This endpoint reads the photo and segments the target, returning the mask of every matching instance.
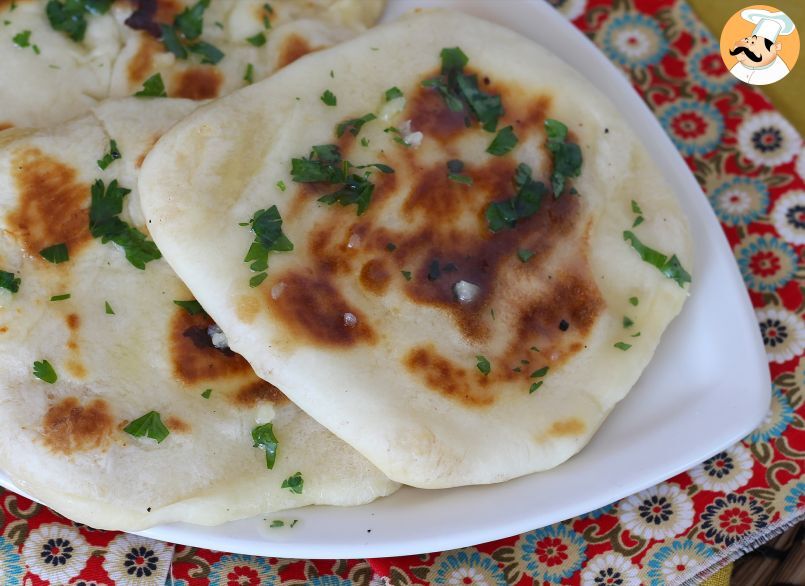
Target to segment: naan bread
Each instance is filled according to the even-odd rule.
[[[611,409],[628,393],[653,355],[664,329],[680,310],[688,294],[683,270],[691,270],[692,249],[687,223],[673,194],[622,117],[594,87],[545,49],[501,27],[457,12],[419,12],[340,46],[308,57],[254,86],[200,109],[166,134],[147,157],[140,179],[141,200],[153,237],[173,267],[227,334],[232,348],[242,354],[261,377],[279,386],[305,411],[357,449],[394,480],[427,489],[495,482],[559,465],[588,442]],[[496,127],[511,126],[520,142],[502,157],[486,153],[496,134],[484,130],[466,105],[450,110],[439,90],[421,82],[440,77],[440,50],[459,47],[469,59],[463,74],[478,74],[479,90],[501,96],[505,112]],[[375,186],[368,208],[360,215],[358,205],[326,205],[316,200],[344,187],[343,182],[296,183],[290,172],[293,158],[301,175],[307,166],[322,170],[310,147],[335,143],[352,166],[354,189],[337,196],[358,201],[363,172]],[[578,144],[584,157],[580,175],[554,197],[545,120],[560,120],[570,128],[563,145]],[[244,260],[256,236],[246,224],[258,210],[277,209],[293,251],[282,240],[269,254],[265,281]],[[544,193],[537,211],[493,232],[489,206],[502,207],[518,191],[514,179]],[[675,257],[663,269],[678,276],[678,284],[642,258],[624,237],[627,230],[644,245]],[[258,215],[265,247],[277,240],[269,211]],[[336,139],[337,125],[373,113],[355,136],[349,129]],[[476,93],[474,103],[485,116],[495,99]],[[337,159],[332,148],[317,149],[319,162]],[[517,164],[527,163],[533,179],[525,183]],[[335,107],[319,99],[328,89],[338,99]],[[405,95],[388,101],[384,92],[396,87]],[[392,175],[368,164],[392,166]]]
[[[0,466],[21,488],[67,517],[99,528],[137,530],[174,520],[209,525],[277,510],[313,504],[356,505],[393,492],[396,487],[370,463],[305,414],[273,386],[257,378],[245,361],[210,336],[211,319],[197,310],[195,316],[173,302],[194,299],[163,259],[150,261],[142,271],[131,264],[121,248],[89,234],[90,186],[100,178],[108,189],[113,180],[134,191],[125,197],[122,219],[147,234],[139,209],[136,180],[143,157],[162,132],[198,105],[190,101],[163,99],[158,108],[141,99],[104,102],[88,115],[60,127],[36,132],[9,131],[0,136],[0,269],[21,279],[17,293],[0,287]],[[161,443],[124,432],[125,426],[151,411],[157,411],[170,433]],[[279,445],[273,470],[267,469],[265,451],[253,447],[252,429],[270,421]],[[41,249],[66,242],[70,261],[52,265],[40,255]],[[34,363],[47,360],[59,377],[52,385],[33,376]],[[122,157],[102,171],[96,162],[109,152],[110,139],[115,139]],[[298,471],[304,480],[301,495],[281,486]],[[67,293],[70,299],[51,300]]]
[[[385,0],[237,0],[213,0],[203,14],[203,31],[199,38],[223,52],[225,56],[216,65],[202,64],[202,57],[191,53],[188,59],[177,59],[154,34],[159,33],[159,24],[170,24],[186,8],[195,6],[198,0],[116,0],[106,15],[85,14],[86,32],[80,43],[53,28],[46,15],[47,0],[0,0],[0,111],[0,130],[11,126],[38,127],[53,125],[84,113],[104,98],[130,96],[142,89],[144,81],[157,73],[161,75],[169,96],[193,99],[209,99],[224,95],[248,84],[247,77],[258,81],[305,54],[351,38],[375,22],[383,10]],[[134,20],[129,20],[138,6],[142,9]]]

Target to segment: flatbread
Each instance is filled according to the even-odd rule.
[[[546,49],[496,25],[456,12],[422,11],[292,65],[271,78],[200,109],[162,137],[145,162],[140,181],[142,205],[154,238],[170,263],[261,377],[281,387],[298,405],[399,482],[429,488],[496,482],[558,465],[584,446],[616,403],[626,395],[652,357],[662,333],[687,299],[692,243],[678,202],[624,119],[594,87]],[[440,71],[440,51],[459,47],[470,60],[461,75],[477,74],[479,111],[485,112],[498,94],[505,110],[496,130],[511,126],[519,141],[510,153],[497,156],[485,152],[498,134],[481,129],[480,116],[460,100]],[[345,187],[343,182],[295,183],[291,165],[316,166],[312,146],[333,143],[358,177],[342,203],[357,195],[363,172],[375,186],[364,214],[357,205],[327,205],[317,200]],[[275,206],[293,250],[281,241],[268,255],[268,271],[245,258],[256,237],[247,223],[258,210],[270,210]],[[548,149],[547,120],[558,120],[570,129],[556,151],[569,152],[577,143],[583,159],[579,177],[565,179],[563,190],[553,189],[554,151]],[[539,209],[494,232],[489,213],[540,181],[543,194]],[[353,134],[348,126],[338,139],[337,125],[369,114],[376,115]],[[664,253],[659,267],[642,260],[636,246]],[[439,82],[459,105],[453,112],[438,89]],[[520,177],[520,163],[528,164],[531,183]],[[321,100],[328,90],[338,99],[334,107]],[[391,165],[394,174],[359,166]],[[333,159],[332,151],[319,149],[319,162]]]
[[[143,157],[162,132],[197,106],[193,101],[162,99],[159,108],[141,99],[104,102],[88,115],[59,127],[36,132],[10,131],[0,136],[0,269],[21,279],[16,293],[0,287],[0,467],[22,489],[69,518],[103,529],[138,530],[175,520],[210,525],[272,511],[312,504],[357,505],[394,491],[397,487],[371,464],[291,403],[277,388],[257,378],[246,362],[209,335],[213,321],[196,307],[194,315],[173,302],[194,299],[163,259],[144,262],[144,269],[135,268],[118,245],[91,237],[88,210],[92,183],[100,178],[107,189],[113,181],[134,191],[125,197],[121,219],[147,234],[139,209],[136,180]],[[170,433],[161,443],[123,431],[130,423],[155,410]],[[267,469],[266,452],[253,446],[252,429],[270,422],[279,444],[273,469]],[[41,249],[66,242],[70,260],[53,265],[40,255]],[[34,376],[34,363],[47,360],[59,378],[52,385]],[[96,162],[110,151],[110,140],[114,138],[122,158],[112,161],[104,172]],[[304,481],[300,495],[281,485],[298,471]]]
[[[204,12],[201,39],[225,53],[223,59],[215,65],[203,63],[199,55],[191,53],[188,59],[177,59],[156,36],[160,24],[171,24],[184,9],[196,5],[196,0],[115,1],[110,10],[103,15],[85,14],[86,32],[81,41],[74,41],[64,32],[54,30],[46,15],[47,0],[0,0],[0,111],[0,130],[11,126],[42,127],[53,125],[82,114],[105,98],[130,96],[141,90],[145,81],[155,74],[160,74],[169,96],[193,99],[211,99],[267,77],[277,69],[308,53],[353,37],[376,21],[385,6],[385,0],[277,0],[267,3],[262,0],[213,0]],[[141,17],[130,20],[136,9],[148,6],[156,10],[139,12]]]

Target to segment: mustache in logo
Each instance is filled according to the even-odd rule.
[[[746,54],[747,58],[754,62],[760,62],[762,59],[762,57],[751,52],[746,46],[741,46],[729,52],[731,56],[735,56],[742,52]]]

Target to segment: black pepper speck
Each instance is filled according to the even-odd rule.
[[[565,320],[561,320],[559,324],[559,329],[562,331],[567,331],[569,327],[569,323]]]

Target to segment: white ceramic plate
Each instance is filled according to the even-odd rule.
[[[306,558],[349,558],[403,555],[457,548],[510,536],[584,513],[656,484],[693,466],[742,438],[760,423],[770,403],[770,382],[767,362],[753,310],[731,252],[706,198],[665,132],[625,78],[590,41],[543,0],[391,0],[384,19],[388,21],[417,6],[456,8],[504,25],[552,49],[561,49],[560,57],[581,72],[622,111],[677,194],[690,221],[695,240],[696,274],[690,300],[665,334],[652,362],[627,398],[619,404],[586,448],[558,468],[500,484],[431,491],[404,488],[394,495],[371,504],[353,508],[315,507],[271,515],[267,519],[300,519],[294,528],[269,529],[266,518],[255,518],[210,528],[184,524],[163,525],[141,533],[159,540],[239,553]],[[21,491],[0,474],[0,483],[13,490]]]

